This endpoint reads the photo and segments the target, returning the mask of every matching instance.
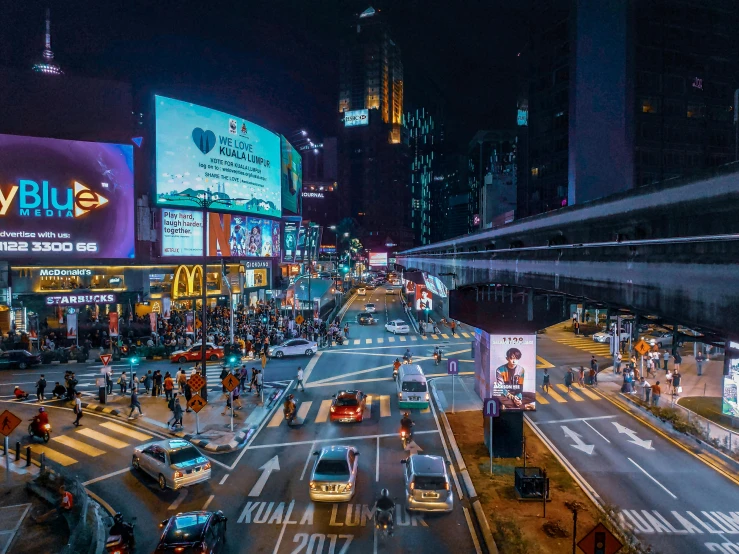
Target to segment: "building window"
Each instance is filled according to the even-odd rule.
[[[531,170],[531,175],[535,177],[537,177],[539,174],[539,168],[537,167],[532,167]]]
[[[641,109],[642,113],[649,113],[656,114],[660,112],[660,99],[653,97],[642,97],[640,102],[641,104]]]
[[[688,118],[703,119],[705,116],[705,104],[699,103],[688,103],[687,108],[686,114]]]

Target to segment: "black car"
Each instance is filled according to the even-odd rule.
[[[376,323],[377,321],[372,315],[372,313],[364,312],[357,315],[357,322],[361,325],[371,325]]]
[[[0,369],[11,369],[9,368],[25,369],[41,363],[41,359],[40,356],[32,354],[25,350],[11,350],[0,353]]]
[[[224,551],[226,539],[226,527],[227,519],[221,511],[213,512],[195,511],[193,512],[180,513],[164,521],[160,525],[163,529],[161,537],[154,553],[200,554],[204,552],[211,554],[217,554]]]

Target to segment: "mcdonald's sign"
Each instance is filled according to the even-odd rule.
[[[175,271],[171,289],[172,298],[191,297],[202,295],[203,273],[203,269],[202,265],[197,265],[190,267],[183,265],[179,265]]]

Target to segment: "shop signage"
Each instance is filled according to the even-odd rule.
[[[179,265],[174,274],[172,293],[173,298],[195,296],[196,284],[202,285],[203,275],[202,266],[196,265],[191,268],[184,265]],[[184,280],[181,281],[186,285],[185,291],[180,291],[181,273],[184,273]]]
[[[71,269],[49,268],[39,269],[39,276],[90,276],[94,273],[89,269]]]
[[[306,191],[302,192],[302,196],[306,198],[325,198],[325,196],[323,192],[304,192]]]
[[[242,262],[243,267],[247,269],[271,268],[271,262],[268,260],[263,260],[261,261],[246,261]]]
[[[71,294],[67,295],[55,295],[46,297],[46,305],[73,305],[96,304],[113,304],[117,302],[117,298],[115,294]]]

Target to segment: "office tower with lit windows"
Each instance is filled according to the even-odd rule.
[[[410,163],[406,129],[403,125],[403,96],[404,92],[403,67],[399,48],[392,39],[387,25],[379,11],[370,7],[352,19],[341,44],[338,105],[339,119],[339,196],[342,213],[357,220],[363,232],[362,240],[365,246],[375,249],[397,250],[415,245],[415,238],[410,207],[412,202],[409,177]]]

